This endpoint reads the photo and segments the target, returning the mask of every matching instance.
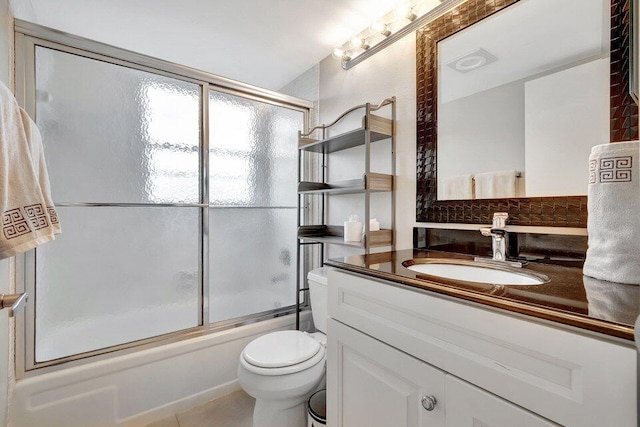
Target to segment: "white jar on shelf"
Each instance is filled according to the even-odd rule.
[[[362,240],[363,226],[363,221],[362,223],[357,215],[350,215],[349,220],[344,222],[344,242],[359,242]]]

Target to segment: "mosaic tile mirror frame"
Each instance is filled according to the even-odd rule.
[[[509,212],[509,225],[573,227],[587,227],[587,196],[545,197],[442,201],[437,200],[437,60],[437,42],[519,1],[515,0],[469,0],[423,27],[417,31],[416,60],[417,96],[417,187],[416,220],[420,222],[473,223],[491,223],[493,212]],[[610,84],[610,143],[638,139],[638,108],[629,92],[629,77],[630,57],[629,50],[631,21],[630,0],[611,0]]]

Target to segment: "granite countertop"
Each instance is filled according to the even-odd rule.
[[[640,287],[597,280],[584,276],[581,269],[547,264],[530,263],[523,268],[524,271],[540,273],[549,277],[550,282],[545,284],[521,286],[513,285],[504,286],[457,281],[424,276],[403,266],[404,261],[420,258],[439,258],[473,260],[473,256],[428,250],[400,250],[388,252],[345,257],[327,260],[325,265],[390,281],[502,309],[600,333],[627,340],[634,340],[634,323],[640,312]]]

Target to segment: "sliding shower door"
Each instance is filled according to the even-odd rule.
[[[217,322],[275,310],[295,304],[296,274],[297,172],[297,133],[303,126],[304,112],[217,91],[210,91],[209,97],[209,321]]]
[[[43,362],[195,327],[200,324],[201,222],[200,191],[201,85],[43,47],[36,47],[36,120],[42,133],[53,192],[63,230],[56,240],[35,250],[35,363]]]
[[[21,34],[16,37],[17,98],[41,129],[53,196],[63,230],[56,240],[18,257],[17,290],[30,293],[25,319],[18,318],[18,353],[26,357],[17,361],[20,371],[25,372],[143,345],[152,345],[292,312],[296,301],[297,257],[297,133],[303,129],[308,107],[297,100],[93,42],[68,39],[73,46],[61,44],[62,35],[55,33],[56,42]]]

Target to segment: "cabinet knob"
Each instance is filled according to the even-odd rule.
[[[435,407],[437,402],[436,398],[433,396],[423,396],[421,400],[422,405],[425,410],[430,411],[434,410]]]

